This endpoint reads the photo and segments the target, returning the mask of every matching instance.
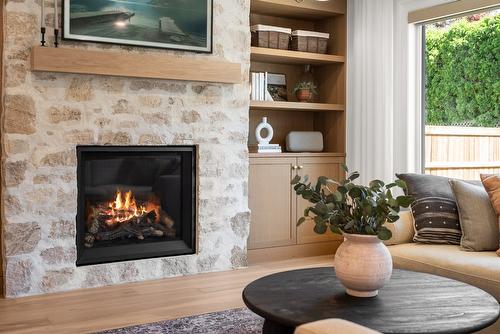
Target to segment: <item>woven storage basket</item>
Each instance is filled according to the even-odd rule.
[[[288,50],[291,33],[291,29],[273,26],[263,25],[255,25],[251,27],[251,46],[270,48]]]
[[[327,54],[328,41],[330,37],[330,34],[310,31],[298,30],[294,30],[292,33],[292,37],[290,45],[290,49],[296,51],[309,52],[314,53]]]

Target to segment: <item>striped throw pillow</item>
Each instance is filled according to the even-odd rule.
[[[462,235],[457,207],[454,195],[450,185],[449,178],[430,175],[416,174],[397,174],[397,177],[406,182],[407,186],[407,194],[413,197],[414,201],[411,206],[411,208],[415,223],[415,229],[414,242],[434,244],[450,244],[459,245]]]
[[[462,233],[456,204],[454,200],[440,197],[425,197],[416,200],[412,203],[411,207],[415,222],[415,234],[413,240],[414,242],[438,244],[460,244]]]

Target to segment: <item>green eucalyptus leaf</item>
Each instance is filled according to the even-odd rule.
[[[399,215],[393,215],[391,214],[387,216],[387,221],[393,223],[397,221],[398,219],[399,221]]]
[[[309,189],[305,189],[302,193],[302,197],[307,200],[312,198],[313,196],[313,191]]]
[[[300,182],[301,178],[299,175],[297,175],[292,179],[291,183],[292,185],[296,184]]]
[[[298,226],[299,226],[305,222],[306,220],[306,218],[304,217],[302,217],[298,220],[297,225]]]
[[[341,202],[343,199],[343,195],[344,194],[340,193],[338,190],[333,193],[334,199],[337,202]]]
[[[410,206],[413,201],[411,197],[409,196],[398,196],[396,199],[399,206],[406,208]]]
[[[373,189],[381,188],[385,185],[383,181],[379,180],[373,180],[369,183],[369,187]]]
[[[367,225],[365,225],[365,232],[369,235],[377,235],[377,234],[373,229],[371,226]]]
[[[350,197],[355,198],[357,198],[361,196],[362,194],[362,192],[360,188],[354,188],[350,189],[348,193]]]
[[[360,177],[360,176],[359,172],[354,172],[350,174],[348,178],[349,181],[353,181]]]
[[[337,186],[337,191],[341,193],[341,194],[345,194],[349,191],[348,190],[345,186],[339,186],[338,188]]]
[[[396,185],[404,190],[408,189],[407,188],[406,182],[400,179],[396,179],[394,182]]]
[[[314,232],[318,234],[325,234],[328,228],[326,224],[324,223],[317,223],[314,227]]]
[[[349,172],[349,170],[346,164],[344,163],[342,163],[341,166],[343,170],[347,173]]]
[[[392,232],[388,229],[382,226],[377,230],[377,235],[379,239],[384,240],[389,240],[392,236]]]
[[[342,234],[342,232],[338,226],[336,225],[330,225],[330,229],[332,233],[338,234]]]
[[[318,202],[315,207],[318,212],[322,215],[324,215],[328,213],[328,209],[327,205],[321,202]]]

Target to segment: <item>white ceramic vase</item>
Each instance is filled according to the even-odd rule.
[[[378,289],[382,288],[388,281],[391,276],[393,267],[392,258],[388,249],[377,236],[370,235],[350,234],[344,233],[344,241],[338,249],[335,255],[335,271],[337,277],[346,289],[347,294],[358,297],[375,297],[378,293]]]

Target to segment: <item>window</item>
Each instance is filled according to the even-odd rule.
[[[423,26],[424,98],[424,138],[425,173],[463,179],[479,179],[479,173],[500,173],[500,9],[455,18],[451,18],[432,23],[428,23]]]

